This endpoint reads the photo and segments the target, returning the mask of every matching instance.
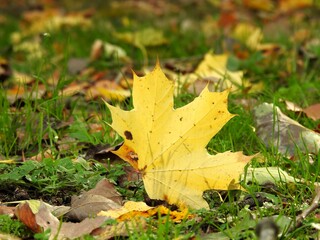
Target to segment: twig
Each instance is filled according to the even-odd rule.
[[[316,194],[313,200],[312,201],[311,205],[307,208],[300,214],[296,217],[296,221],[295,219],[296,224],[291,226],[287,232],[288,233],[292,232],[293,231],[301,226],[304,219],[319,207],[320,195],[320,186],[316,186],[315,190]]]

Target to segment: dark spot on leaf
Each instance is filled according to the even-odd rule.
[[[125,131],[124,134],[127,140],[132,140],[133,138],[133,137],[130,131]]]
[[[133,161],[138,161],[138,159],[139,161],[138,156],[135,152],[131,151],[129,152],[128,152],[126,157]]]
[[[215,104],[215,102],[212,102],[212,104]]]
[[[180,121],[184,120],[183,119],[183,117],[180,117]]]
[[[143,168],[139,169],[139,173],[140,172],[142,176],[145,176],[146,172],[144,171],[147,169],[147,165],[146,164]]]
[[[168,196],[165,194],[164,193],[163,199],[167,202],[168,202]]]
[[[217,120],[216,116],[214,119],[215,120]]]

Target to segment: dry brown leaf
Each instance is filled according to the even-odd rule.
[[[290,157],[293,157],[295,153],[295,149],[298,148],[304,152],[317,154],[320,148],[320,134],[317,133],[306,128],[297,122],[283,114],[280,109],[272,104],[264,103],[254,108],[254,115],[256,123],[257,134],[262,140],[266,146],[270,147],[274,147],[277,151]]]
[[[102,211],[106,211],[110,209],[115,209],[120,207],[122,203],[122,198],[120,194],[116,191],[114,185],[110,181],[106,179],[102,179],[97,183],[96,187],[88,191],[83,193],[79,196],[73,196],[71,203],[71,208],[70,212],[65,215],[74,220],[80,221],[86,218],[91,216],[95,216],[98,212]]]
[[[303,109],[303,112],[310,118],[316,121],[320,119],[320,103],[316,103],[318,104],[315,104]]]
[[[86,218],[82,222],[78,223],[60,222],[60,220],[51,213],[48,206],[45,203],[36,201],[36,204],[27,201],[17,205],[15,213],[19,220],[25,224],[29,228],[34,232],[38,233],[51,229],[49,240],[53,240],[72,239],[78,238],[86,234],[90,234],[94,230],[100,227],[107,218],[105,217]]]
[[[18,205],[15,210],[15,214],[20,221],[22,222],[30,229],[34,232],[37,233],[41,232],[41,227],[37,222],[35,216],[35,214],[30,207],[28,202],[26,202]]]
[[[38,154],[28,159],[28,160],[32,160],[40,162],[45,158],[53,158],[52,152],[51,149],[48,149],[43,152],[38,153]]]
[[[15,207],[11,207],[2,205],[0,205],[0,215],[7,215],[11,217],[15,214],[14,213]]]
[[[306,114],[307,116],[308,117],[313,120],[316,121],[320,119],[320,103],[315,104],[311,105],[310,106],[306,108],[302,108],[296,104],[287,100],[285,100],[286,108],[291,111],[296,112],[302,112]]]

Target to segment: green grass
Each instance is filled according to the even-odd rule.
[[[82,95],[70,96],[62,96],[58,92],[78,77],[68,73],[68,61],[72,58],[88,58],[92,44],[97,38],[123,48],[132,60],[132,70],[139,71],[146,61],[140,49],[114,37],[113,32],[139,31],[144,28],[156,26],[163,31],[170,44],[156,47],[147,47],[148,61],[151,66],[158,57],[161,63],[170,58],[187,61],[197,59],[213,48],[217,53],[223,49],[224,40],[219,29],[213,39],[208,39],[203,31],[189,31],[181,32],[177,30],[185,17],[177,14],[176,18],[168,13],[160,23],[153,15],[133,19],[134,13],[128,13],[130,24],[124,24],[125,20],[117,17],[108,17],[99,11],[94,18],[94,27],[86,29],[79,27],[66,27],[40,38],[39,45],[43,58],[29,58],[31,53],[24,51],[16,51],[9,38],[12,32],[21,30],[17,19],[10,16],[0,30],[0,56],[9,59],[12,69],[32,75],[36,80],[28,87],[32,89],[29,93],[38,93],[39,85],[44,84],[48,97],[35,98],[30,95],[12,104],[8,99],[6,89],[17,84],[11,79],[2,82],[0,88],[0,160],[9,159],[15,160],[15,164],[0,164],[0,196],[7,201],[12,197],[18,197],[8,194],[21,189],[27,190],[31,199],[40,198],[53,204],[69,203],[72,195],[92,188],[101,178],[106,177],[116,184],[117,189],[126,200],[144,201],[145,192],[141,181],[128,181],[120,184],[120,180],[125,174],[123,167],[127,163],[115,164],[109,158],[99,162],[93,159],[84,159],[86,152],[93,146],[100,144],[114,145],[122,140],[116,135],[110,135],[111,129],[106,123],[111,123],[110,113],[101,99],[86,101]],[[278,166],[294,177],[306,179],[306,183],[280,183],[274,186],[261,186],[256,183],[244,184],[246,192],[234,191],[220,194],[225,201],[221,202],[218,193],[214,191],[208,191],[204,195],[211,208],[208,212],[204,210],[192,212],[198,216],[175,224],[166,216],[147,219],[148,229],[132,231],[128,239],[189,239],[193,237],[197,239],[213,239],[225,236],[231,239],[256,239],[255,228],[260,219],[276,215],[280,222],[287,217],[294,218],[311,200],[315,191],[313,183],[319,181],[320,153],[315,155],[313,165],[309,161],[309,156],[296,150],[298,159],[294,161],[279,155],[275,149],[267,149],[256,134],[252,112],[237,103],[242,99],[255,99],[258,103],[267,102],[276,104],[288,115],[310,129],[315,129],[320,124],[302,115],[297,115],[286,110],[282,100],[290,100],[304,107],[319,102],[320,96],[319,65],[319,48],[311,49],[318,58],[312,61],[297,55],[300,48],[286,36],[274,40],[284,51],[274,59],[268,59],[260,53],[245,49],[251,53],[244,61],[232,55],[228,64],[232,70],[244,70],[246,78],[254,82],[264,82],[264,89],[257,93],[231,93],[229,100],[229,111],[237,116],[230,120],[210,142],[207,147],[209,152],[213,154],[226,151],[242,151],[247,155],[259,153],[263,156],[263,161],[254,158],[250,166],[257,167]],[[0,215],[0,231],[27,238],[31,233],[17,220]],[[98,71],[106,70],[115,75],[123,72],[124,63],[118,59],[104,57],[89,64]],[[286,235],[287,239],[303,239],[307,236],[316,236],[316,232],[311,223],[319,223],[317,217],[313,214],[304,219],[303,226]],[[175,107],[180,107],[192,101],[195,96],[182,91],[175,99]],[[52,159],[44,159],[40,162],[22,160],[26,158],[42,153],[48,149],[52,150]],[[57,69],[60,73],[57,86],[53,87],[47,82]],[[132,109],[132,98],[122,103],[112,102],[125,109]],[[90,132],[90,124],[101,124],[103,132]],[[62,143],[67,143],[66,136],[71,138],[66,149],[60,149]],[[33,41],[37,36],[25,36],[25,41]],[[258,206],[262,197],[269,203]],[[36,239],[46,239],[45,234],[40,234]],[[311,31],[317,33],[317,24]],[[22,200],[27,195],[20,195]],[[89,236],[82,239],[93,239]],[[251,201],[252,205],[245,204]]]

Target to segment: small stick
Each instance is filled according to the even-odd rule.
[[[315,190],[316,194],[312,201],[311,205],[307,208],[300,214],[296,217],[296,223],[293,227],[293,224],[289,229],[287,233],[289,233],[298,228],[301,226],[304,219],[319,207],[320,195],[320,186],[316,186]]]

